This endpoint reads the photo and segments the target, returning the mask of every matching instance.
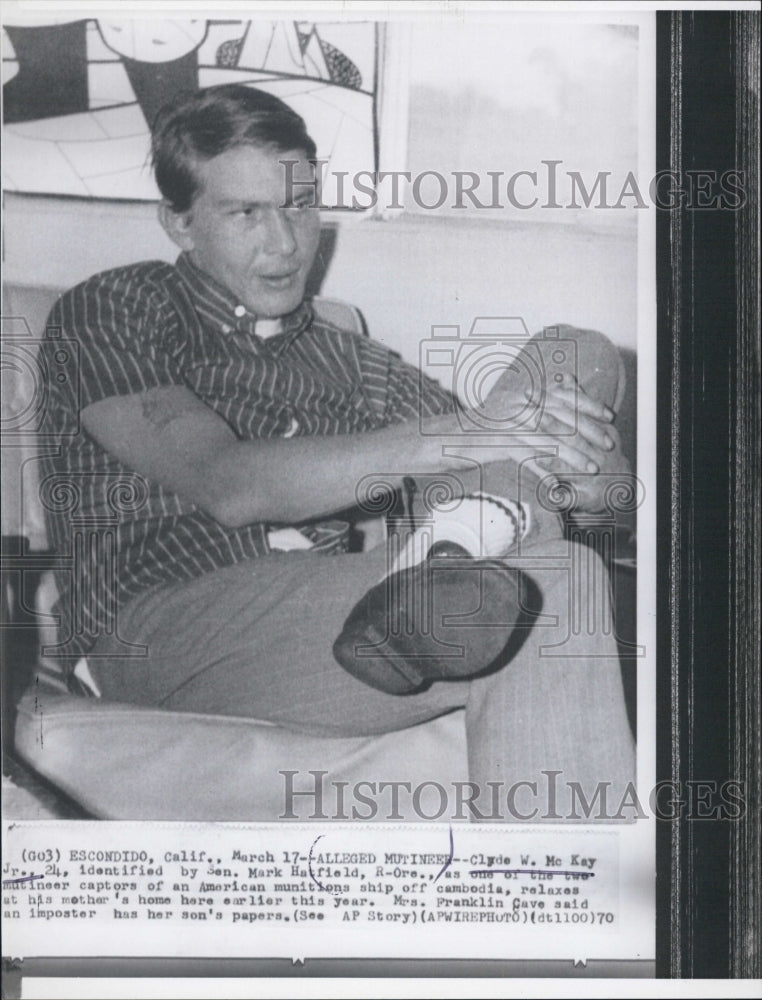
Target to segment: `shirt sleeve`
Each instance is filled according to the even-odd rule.
[[[76,404],[80,410],[103,398],[140,393],[157,387],[184,384],[182,371],[170,352],[177,330],[178,319],[169,299],[145,271],[135,268],[97,275],[64,295],[55,306],[48,321],[48,331],[53,327],[74,350],[73,372],[67,382],[70,392],[76,395]]]

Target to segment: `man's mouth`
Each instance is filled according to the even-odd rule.
[[[287,272],[276,274],[259,276],[261,282],[274,289],[283,289],[288,287],[296,280],[300,273],[299,269]]]

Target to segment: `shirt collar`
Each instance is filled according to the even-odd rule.
[[[203,320],[224,334],[230,334],[237,330],[256,334],[263,339],[272,339],[274,348],[285,349],[309,324],[313,317],[312,308],[305,300],[292,312],[280,318],[280,329],[273,330],[273,321],[258,317],[250,311],[223,285],[198,267],[191,259],[187,252],[182,252],[176,262],[176,267],[189,290],[196,309]]]

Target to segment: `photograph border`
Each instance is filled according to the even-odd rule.
[[[720,11],[656,11],[657,170],[743,171],[746,204],[737,211],[676,209],[657,212],[657,474],[658,484],[657,565],[657,780],[671,783],[737,782],[742,788],[745,814],[737,820],[686,819],[657,823],[656,977],[661,978],[755,978],[760,976],[760,803],[762,799],[762,747],[760,743],[760,601],[759,106],[759,13],[728,9]],[[4,958],[4,997],[25,977],[192,975],[215,976],[375,977],[638,976],[634,963],[591,962],[583,970],[555,962],[309,959],[300,966],[288,960],[30,959],[18,965]]]

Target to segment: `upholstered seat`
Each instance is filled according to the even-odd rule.
[[[434,781],[454,795],[454,782],[466,780],[464,712],[460,711],[399,733],[363,738],[330,739],[295,733],[269,723],[216,716],[161,711],[42,691],[38,688],[24,695],[17,716],[16,749],[26,762],[97,818],[126,820],[269,821],[280,819],[387,819],[392,797],[379,789],[373,796],[379,807],[377,816],[350,791],[361,782],[409,782],[413,788]],[[432,786],[431,802],[422,808],[432,819],[440,809],[439,792]],[[400,817],[411,818],[412,796],[399,795]],[[457,803],[443,813],[451,819]]]

